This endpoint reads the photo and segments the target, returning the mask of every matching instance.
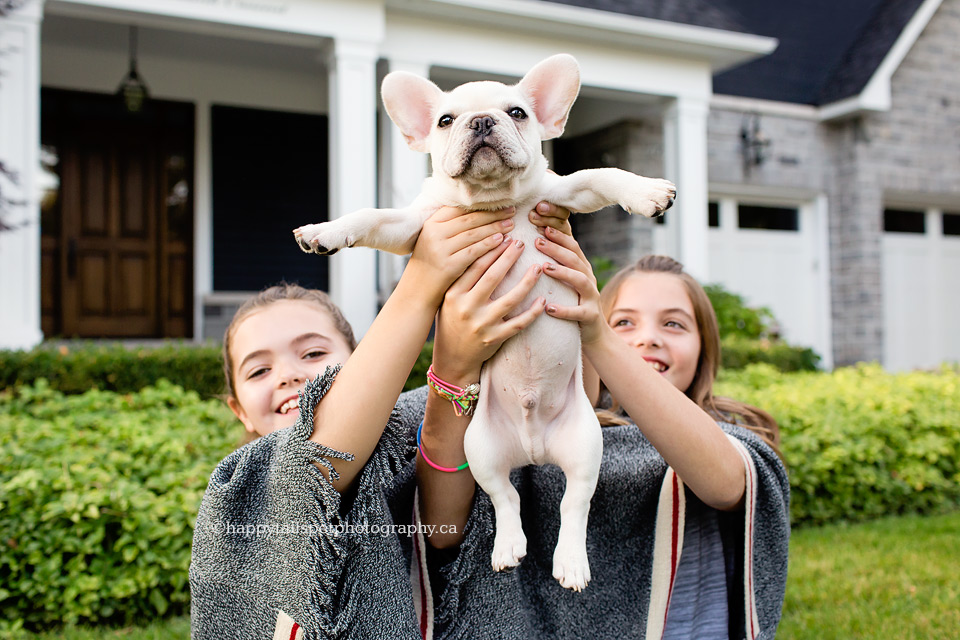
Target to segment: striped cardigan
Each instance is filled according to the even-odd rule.
[[[566,592],[551,576],[564,480],[556,466],[528,467],[514,472],[529,553],[516,570],[497,574],[490,568],[494,523],[491,501],[479,488],[459,552],[444,566],[429,572],[424,535],[371,533],[417,522],[414,467],[415,431],[423,415],[426,389],[404,394],[361,476],[353,501],[342,499],[312,464],[350,456],[309,442],[313,422],[312,409],[332,382],[333,371],[305,389],[299,424],[260,439],[230,455],[215,469],[198,514],[190,573],[193,638],[459,638],[475,640],[508,638],[661,637],[683,541],[686,489],[635,425],[605,427],[603,461],[588,523],[588,550],[593,580],[583,593]],[[773,638],[779,619],[786,579],[789,489],[784,469],[776,455],[750,431],[722,424],[743,458],[748,480],[745,510],[720,516],[725,555],[737,579],[730,584],[730,611],[737,638]],[[441,578],[431,585],[430,574]]]

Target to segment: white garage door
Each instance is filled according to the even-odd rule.
[[[884,329],[883,350],[883,365],[890,370],[936,367],[939,363],[960,361],[960,248],[960,214],[931,210],[886,209],[884,213],[884,231],[882,247]]]
[[[830,366],[829,306],[828,295],[823,277],[827,266],[821,256],[826,251],[819,243],[822,237],[819,213],[821,206],[815,202],[793,205],[758,203],[724,198],[710,204],[709,250],[710,281],[720,283],[729,290],[743,296],[751,306],[766,306],[772,311],[780,325],[782,336],[792,344],[813,347],[824,359],[824,365]]]

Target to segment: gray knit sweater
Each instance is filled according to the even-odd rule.
[[[564,480],[556,466],[530,467],[515,472],[529,554],[514,572],[494,573],[490,567],[494,525],[493,509],[487,496],[479,489],[460,550],[442,567],[419,571],[427,557],[422,542],[403,534],[378,535],[371,532],[413,522],[415,433],[424,413],[425,389],[404,394],[360,478],[354,500],[342,499],[312,463],[350,456],[309,442],[315,405],[332,382],[332,371],[305,389],[298,424],[274,433],[231,454],[214,470],[197,519],[190,573],[193,638],[273,638],[280,618],[288,616],[302,628],[305,638],[460,638],[473,640],[510,638],[659,637],[678,558],[677,522],[681,535],[684,488],[636,426],[604,427],[604,459],[588,522],[588,550],[593,580],[582,594],[565,591],[551,576]],[[776,455],[754,434],[737,426],[721,425],[743,448],[754,478],[746,512],[719,515],[729,587],[731,637],[772,638],[779,620],[786,579],[789,489],[784,469]]]
[[[409,570],[397,535],[382,535],[394,522],[386,498],[397,474],[416,454],[409,427],[422,421],[426,393],[408,396],[396,407],[374,452],[358,479],[355,498],[342,497],[316,467],[314,460],[330,468],[330,459],[353,459],[350,455],[308,441],[314,428],[312,411],[331,385],[337,370],[329,369],[324,376],[308,384],[301,395],[299,420],[295,425],[260,438],[229,455],[215,468],[200,506],[194,534],[190,572],[192,637],[196,640],[209,638],[272,639],[282,611],[303,629],[305,638],[419,638],[419,628],[412,602]]]

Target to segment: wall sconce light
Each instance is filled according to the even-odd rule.
[[[757,112],[750,114],[745,114],[741,129],[741,151],[743,158],[745,170],[748,172],[753,167],[761,165],[767,158],[767,151],[771,141],[760,128],[760,116]]]
[[[130,67],[126,76],[122,79],[117,92],[122,98],[126,109],[131,113],[137,113],[141,111],[145,102],[149,97],[147,86],[139,75],[137,69],[137,42],[138,30],[136,26],[130,27],[129,49]]]

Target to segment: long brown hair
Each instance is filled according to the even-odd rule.
[[[299,300],[316,304],[329,315],[335,328],[343,337],[352,352],[356,347],[357,343],[351,327],[338,307],[333,303],[325,292],[314,289],[308,289],[298,285],[281,282],[280,284],[267,288],[249,299],[238,309],[225,332],[223,343],[223,363],[228,397],[236,397],[235,381],[233,375],[231,350],[232,338],[236,328],[242,320],[252,313],[278,301],[291,300]]]
[[[703,288],[694,278],[684,271],[682,264],[670,257],[658,255],[647,255],[632,265],[618,271],[603,288],[600,294],[600,303],[605,318],[609,319],[621,287],[630,276],[640,273],[665,273],[674,275],[681,280],[692,303],[700,336],[700,350],[695,376],[685,394],[712,417],[716,420],[736,423],[756,433],[779,454],[780,437],[778,424],[770,414],[756,407],[728,398],[713,396],[713,384],[717,375],[721,358],[721,345],[716,315],[711,303]],[[621,424],[625,422],[617,413],[619,407],[615,400],[610,410],[598,409],[597,414],[603,424]]]

